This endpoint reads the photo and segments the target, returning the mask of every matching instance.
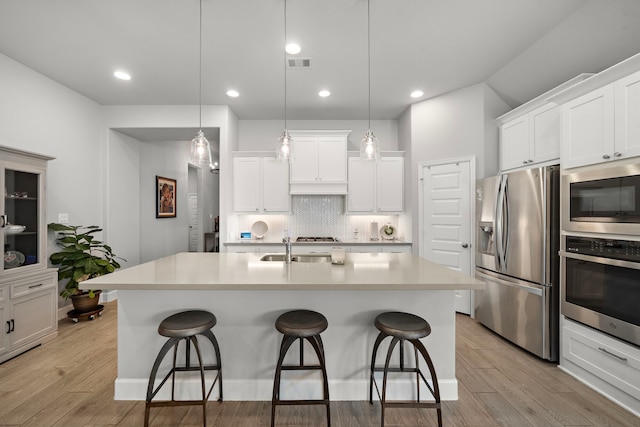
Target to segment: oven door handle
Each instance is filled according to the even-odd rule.
[[[604,257],[598,257],[589,255],[585,255],[571,252],[563,251],[559,251],[560,256],[573,259],[590,262],[601,264],[609,265],[618,267],[629,268],[633,269],[640,270],[640,263],[615,259]]]

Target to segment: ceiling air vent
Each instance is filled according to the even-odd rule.
[[[311,58],[287,58],[287,64],[288,68],[305,69],[307,69],[311,67]]]

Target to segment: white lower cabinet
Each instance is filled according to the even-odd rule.
[[[640,348],[631,345],[567,319],[562,318],[561,357],[560,366],[601,392],[625,406],[632,408],[640,408]]]
[[[48,269],[19,279],[3,280],[0,284],[0,317],[3,327],[3,338],[0,342],[0,362],[4,361],[57,336],[57,275],[56,270]]]
[[[348,248],[348,251],[352,253],[411,253],[411,244],[384,244],[378,245],[372,244],[370,245],[355,245]]]

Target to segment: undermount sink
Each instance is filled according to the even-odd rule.
[[[305,254],[303,255],[292,255],[292,262],[311,263],[316,263],[331,262],[331,254]],[[260,261],[277,261],[284,262],[286,256],[285,254],[266,254],[260,258]]]

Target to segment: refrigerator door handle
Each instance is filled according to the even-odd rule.
[[[507,256],[509,248],[509,233],[510,217],[509,198],[509,194],[508,192],[509,188],[508,175],[504,175],[503,194],[503,210],[502,230],[501,232],[503,237],[502,250],[502,264],[505,272],[507,268]]]
[[[504,263],[504,208],[505,198],[504,188],[506,176],[504,175],[500,177],[497,193],[496,207],[495,210],[496,227],[495,231],[496,235],[496,256],[498,267],[498,271],[502,272],[505,271],[506,267]]]
[[[480,280],[485,279],[483,280],[491,281],[498,284],[507,286],[519,289],[535,295],[542,296],[546,286],[540,285],[532,285],[525,284],[520,281],[518,283],[501,279],[494,276],[488,275],[481,272],[476,269],[476,275]]]

